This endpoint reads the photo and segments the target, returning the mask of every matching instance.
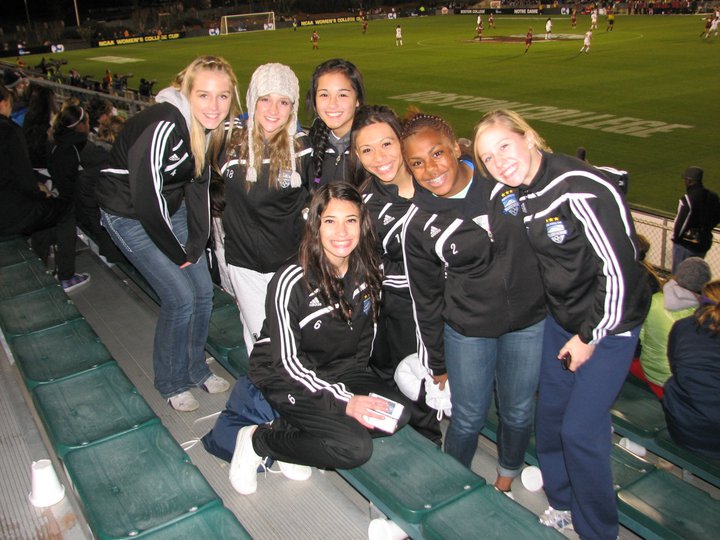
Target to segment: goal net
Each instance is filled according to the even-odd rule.
[[[275,30],[275,16],[274,12],[261,12],[259,13],[254,13],[235,15],[227,15],[221,17],[220,35],[224,35],[241,32],[269,30]]]

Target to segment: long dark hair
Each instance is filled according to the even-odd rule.
[[[362,194],[366,189],[368,184],[371,180],[372,176],[362,165],[355,150],[357,133],[363,128],[370,125],[384,123],[390,127],[398,138],[398,144],[401,140],[402,126],[400,120],[393,110],[386,106],[382,105],[366,105],[358,108],[355,114],[351,130],[349,168],[353,177],[354,184],[360,186],[359,190]]]
[[[317,66],[312,76],[311,83],[306,96],[306,109],[313,114],[314,120],[309,133],[313,148],[313,162],[316,178],[320,178],[322,173],[322,166],[327,148],[330,129],[317,115],[315,104],[315,98],[317,91],[319,78],[328,73],[341,73],[349,79],[356,94],[359,106],[364,105],[365,95],[364,81],[361,72],[354,64],[344,59],[334,58],[326,61]]]
[[[328,305],[338,304],[340,308],[340,317],[346,321],[352,318],[351,306],[345,297],[343,280],[337,276],[337,270],[327,258],[320,240],[321,217],[331,200],[335,199],[351,202],[358,207],[360,218],[360,238],[357,246],[350,256],[348,269],[357,284],[365,283],[370,297],[373,322],[377,321],[382,283],[381,261],[376,248],[378,241],[367,207],[363,204],[361,195],[355,187],[347,183],[339,182],[321,186],[315,193],[311,202],[305,228],[304,236],[299,249],[299,261],[304,270],[306,282],[310,289],[318,288],[321,299]]]

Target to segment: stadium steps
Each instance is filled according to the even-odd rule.
[[[251,537],[231,512],[224,508],[217,495],[130,382],[59,285],[48,282],[46,273],[40,270],[41,263],[28,247],[24,238],[0,241],[0,327],[7,352],[16,362],[54,449],[61,460],[84,509],[89,524],[96,538],[109,539],[151,538],[156,539],[195,538],[242,539]]]

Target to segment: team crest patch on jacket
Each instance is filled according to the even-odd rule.
[[[363,311],[366,316],[369,315],[371,307],[371,302],[370,295],[366,293],[363,297]]]
[[[517,216],[520,209],[519,201],[515,192],[511,190],[501,193],[501,202],[503,206],[503,213],[512,215]]]
[[[546,218],[546,231],[548,236],[554,243],[561,244],[563,243],[568,233],[568,231],[563,221],[560,218],[555,217],[551,218]]]

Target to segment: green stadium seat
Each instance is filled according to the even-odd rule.
[[[67,296],[60,285],[56,285],[22,295],[22,296],[0,301],[0,326],[9,340],[16,336],[22,335],[56,326],[82,317],[72,301]]]
[[[418,524],[431,511],[451,502],[484,485],[484,480],[463,466],[407,425],[392,436],[375,439],[373,454],[370,460],[362,466],[351,469],[337,470],[340,474],[390,518],[398,523]]]
[[[239,317],[239,312],[235,304],[213,310],[210,321],[208,338],[206,349],[223,365],[227,364],[228,353],[232,350],[240,346],[244,347],[243,327]]]
[[[715,460],[701,456],[675,443],[671,438],[667,430],[665,429],[656,434],[655,441],[657,446],[652,448],[655,453],[719,488],[720,488],[720,460]]]
[[[212,502],[179,520],[140,536],[144,540],[175,540],[181,539],[234,540],[252,540],[251,536],[236,518],[234,514],[218,502]]]
[[[554,529],[539,524],[537,516],[498,491],[492,486],[487,485],[473,490],[460,498],[429,513],[424,518],[422,524],[422,537],[427,540],[491,540],[506,538],[515,540],[556,539],[565,538],[562,534]]]
[[[30,260],[39,259],[38,257],[30,247],[26,238],[22,237],[18,237],[1,242],[0,243],[0,267],[3,267]]]
[[[19,336],[12,340],[9,345],[27,387],[31,390],[36,386],[91,369],[108,362],[114,362],[110,353],[90,326],[84,319],[77,319],[61,325],[29,334]]]
[[[103,540],[140,537],[144,533],[178,520],[217,499],[217,495],[162,424],[152,423],[140,428],[86,447],[69,451],[64,458],[64,463],[74,488],[85,507],[85,514],[96,538]]]
[[[219,286],[215,285],[214,286],[213,305],[213,309],[215,309],[236,304],[234,297]]]
[[[618,507],[621,523],[639,535],[647,539],[669,539],[706,540],[717,537],[720,530],[720,501],[712,498],[708,493],[697,488],[665,471],[655,470],[617,492]]]
[[[653,439],[655,435],[665,428],[665,419],[660,402],[653,393],[631,382],[625,382],[611,410],[613,425],[616,432],[642,443],[649,439]]]
[[[613,444],[611,452],[611,464],[614,487],[616,491],[631,485],[642,477],[654,471],[656,467],[651,463],[616,444]]]
[[[39,259],[31,259],[12,265],[4,266],[0,266],[0,301],[58,284],[52,274]]]
[[[246,348],[243,341],[242,345],[230,350],[227,356],[227,365],[223,366],[236,378],[247,375],[249,368],[249,360]]]
[[[54,383],[37,386],[32,393],[38,412],[46,427],[57,454],[62,458],[68,451],[95,443],[109,437],[124,433],[150,422],[159,422],[153,411],[121,369],[113,362]]]

